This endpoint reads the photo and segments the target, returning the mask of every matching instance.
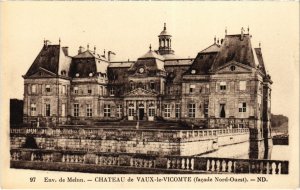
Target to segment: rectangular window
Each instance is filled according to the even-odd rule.
[[[167,88],[167,94],[171,94],[171,87],[169,85]]]
[[[240,103],[239,106],[239,112],[246,112],[246,103],[244,102],[245,103]]]
[[[150,117],[154,117],[155,115],[155,108],[153,104],[149,106],[149,115]]]
[[[246,90],[246,81],[240,81],[239,84],[239,89],[242,91]]]
[[[110,96],[114,96],[115,94],[115,89],[112,87],[110,90]]]
[[[104,117],[110,117],[111,110],[110,109],[110,105],[104,105]]]
[[[225,108],[225,104],[220,104],[220,116],[221,118],[225,118],[226,116]]]
[[[37,92],[36,85],[32,85],[31,88],[31,92],[34,94]]]
[[[204,117],[207,118],[208,118],[208,103],[204,103]]]
[[[180,104],[176,104],[175,109],[175,116],[176,118],[180,118]]]
[[[91,104],[87,104],[86,110],[87,116],[88,117],[92,117],[92,105]]]
[[[62,94],[66,94],[66,86],[64,84],[61,88],[61,90]]]
[[[46,85],[46,86],[45,90],[46,88],[46,92],[51,92],[51,90],[50,85]]]
[[[75,104],[74,105],[74,110],[72,111],[74,111],[73,115],[75,116],[73,117],[78,117],[79,115],[79,104],[77,103]]]
[[[118,105],[117,106],[117,117],[120,117],[118,118],[122,117],[122,105],[120,104]]]
[[[195,88],[195,85],[190,85],[189,90],[190,93],[193,93]]]
[[[90,86],[88,86],[88,91],[87,89],[88,94],[92,94],[92,90]]]
[[[155,85],[154,82],[150,82],[150,89],[154,90],[155,89]]]
[[[128,112],[129,117],[130,116],[134,116],[134,107],[129,107]]]
[[[221,91],[225,91],[226,89],[226,82],[220,82],[220,89]]]
[[[74,87],[74,93],[77,94],[78,94],[78,87]]]
[[[62,104],[61,111],[61,116],[64,117],[66,116],[66,113],[65,104]]]
[[[30,108],[31,110],[31,116],[36,116],[36,104],[32,103]]]
[[[165,104],[164,107],[164,117],[169,118],[170,117],[171,111],[170,104]]]
[[[195,118],[196,105],[193,103],[192,103],[188,105],[188,109],[189,117],[191,118]]]
[[[50,116],[50,104],[46,104],[46,116]]]

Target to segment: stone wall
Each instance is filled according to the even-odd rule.
[[[37,146],[38,149],[53,150],[67,150],[104,152],[121,153],[133,153],[157,155],[178,155],[187,156],[201,154],[218,149],[218,145],[227,145],[246,141],[249,137],[249,133],[248,129],[225,129],[203,130],[140,130],[99,129],[91,129],[75,128],[71,129],[67,128],[57,128],[53,129],[49,128],[25,128],[20,129],[11,129],[11,142],[12,148],[20,148],[24,147]]]

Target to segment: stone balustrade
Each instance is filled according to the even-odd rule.
[[[249,129],[247,128],[220,129],[191,130],[156,130],[144,129],[140,130],[130,129],[121,129],[123,130],[118,129],[104,128],[99,129],[91,128],[71,128],[73,129],[65,128],[12,128],[10,131],[11,135],[24,135],[47,136],[51,136],[55,137],[59,136],[66,137],[77,137],[94,139],[95,138],[108,139],[115,138],[113,139],[119,138],[123,138],[132,139],[138,136],[145,138],[153,139],[154,138],[158,138],[158,140],[166,140],[198,138],[220,136],[230,134],[245,133],[249,133]]]
[[[70,163],[78,163],[82,164],[82,167],[90,165],[95,165],[109,167],[120,167],[143,168],[149,168],[163,170],[172,170],[189,171],[191,172],[196,171],[208,173],[240,173],[271,174],[275,175],[282,174],[289,174],[289,161],[271,160],[239,159],[231,158],[216,158],[192,156],[164,156],[141,154],[119,153],[113,153],[78,151],[66,151],[30,149],[11,149],[11,162],[21,162],[25,161],[30,162],[53,162],[69,164]],[[33,163],[31,167],[35,167]]]

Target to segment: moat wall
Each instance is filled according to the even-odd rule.
[[[131,153],[155,155],[168,155],[189,156],[201,154],[215,150],[217,150],[219,146],[223,146],[233,144],[249,141],[249,129],[223,129],[201,130],[130,130],[108,129],[88,129],[76,128],[72,129],[60,128],[27,128],[25,129],[12,129],[11,132],[11,149],[20,148],[32,148],[46,150],[65,150],[102,152],[121,153]]]

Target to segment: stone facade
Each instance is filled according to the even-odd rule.
[[[152,50],[151,45],[148,52],[135,61],[116,62],[111,59],[112,53],[100,55],[88,48],[85,52],[81,46],[76,56],[69,56],[67,47],[59,45],[51,45],[46,41],[41,51],[24,77],[24,122],[32,125],[49,126],[60,124],[89,124],[100,121],[141,120],[153,121],[160,119],[186,122],[191,125],[212,128],[256,128],[259,138],[266,138],[270,129],[271,87],[272,81],[266,71],[261,52],[261,48],[252,48],[250,34],[244,34],[243,29],[241,34],[227,35],[220,43],[215,40],[211,46],[199,52],[195,58],[178,58],[174,53],[171,46],[171,36],[164,25],[164,29],[159,36],[159,50]]]

